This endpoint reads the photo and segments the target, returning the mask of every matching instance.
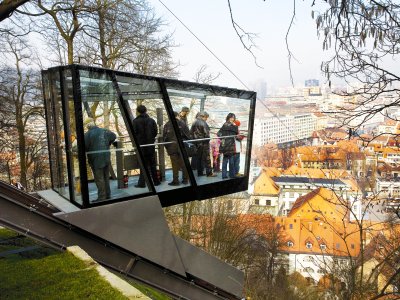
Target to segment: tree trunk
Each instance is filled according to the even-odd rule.
[[[23,186],[27,188],[27,173],[26,154],[26,143],[24,133],[24,128],[22,122],[23,121],[17,120],[17,124],[18,138],[19,146],[20,166],[20,181]]]
[[[72,64],[74,63],[73,52],[73,39],[68,39],[67,41],[66,39],[67,45],[68,62],[68,64]]]

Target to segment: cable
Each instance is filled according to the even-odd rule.
[[[246,85],[230,68],[210,49],[206,46],[204,42],[191,31],[173,12],[160,0],[158,0],[179,22],[199,41],[220,63],[240,82],[247,90],[250,90]]]
[[[183,25],[209,52],[234,76],[249,92],[251,90],[250,89],[226,64],[208,47],[205,44],[196,34],[189,29],[187,25],[166,6],[162,1],[163,0],[157,0]],[[300,138],[282,121],[278,115],[269,108],[267,106],[262,99],[261,99],[257,97],[256,99],[272,114],[272,116],[276,118],[288,131],[288,132],[292,134],[292,136],[299,140]],[[319,158],[312,150],[309,146],[305,145],[311,152],[314,157]]]
[[[188,26],[165,5],[162,1],[163,0],[158,0],[187,30],[213,55],[234,77],[249,91],[251,90],[225,63],[208,47],[207,46],[195,33],[190,30]],[[267,106],[263,101],[263,100],[257,97],[256,100],[260,102],[273,116],[273,117],[277,118],[280,123],[297,139],[299,140],[300,138],[280,119],[278,115],[269,108]]]

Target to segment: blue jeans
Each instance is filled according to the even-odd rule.
[[[233,158],[234,160],[234,165],[235,175],[239,173],[240,167],[240,153],[235,153],[233,157],[235,158]]]
[[[228,155],[228,156],[224,154],[223,156],[222,165],[222,178],[227,178],[227,172],[228,162],[229,164],[229,176],[230,178],[234,178],[236,173],[235,172],[234,159],[234,155]]]

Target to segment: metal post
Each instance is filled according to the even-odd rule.
[[[165,153],[164,146],[159,144],[157,153],[158,151],[159,166],[159,170],[161,178],[161,181],[165,180]],[[162,108],[158,108],[156,109],[157,119],[157,123],[159,127],[159,132],[162,133],[163,131],[163,110]],[[161,133],[158,138],[158,143],[162,143],[163,141],[163,137]]]
[[[118,189],[120,189],[124,187],[123,179],[124,173],[123,156],[123,152],[122,150],[123,146],[123,142],[121,141],[117,141],[116,143],[117,147],[116,156],[116,171],[117,175]]]

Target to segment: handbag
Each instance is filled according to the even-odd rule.
[[[196,155],[197,151],[197,148],[195,144],[188,142],[184,142],[185,146],[186,154],[187,152],[188,157],[192,157]]]

